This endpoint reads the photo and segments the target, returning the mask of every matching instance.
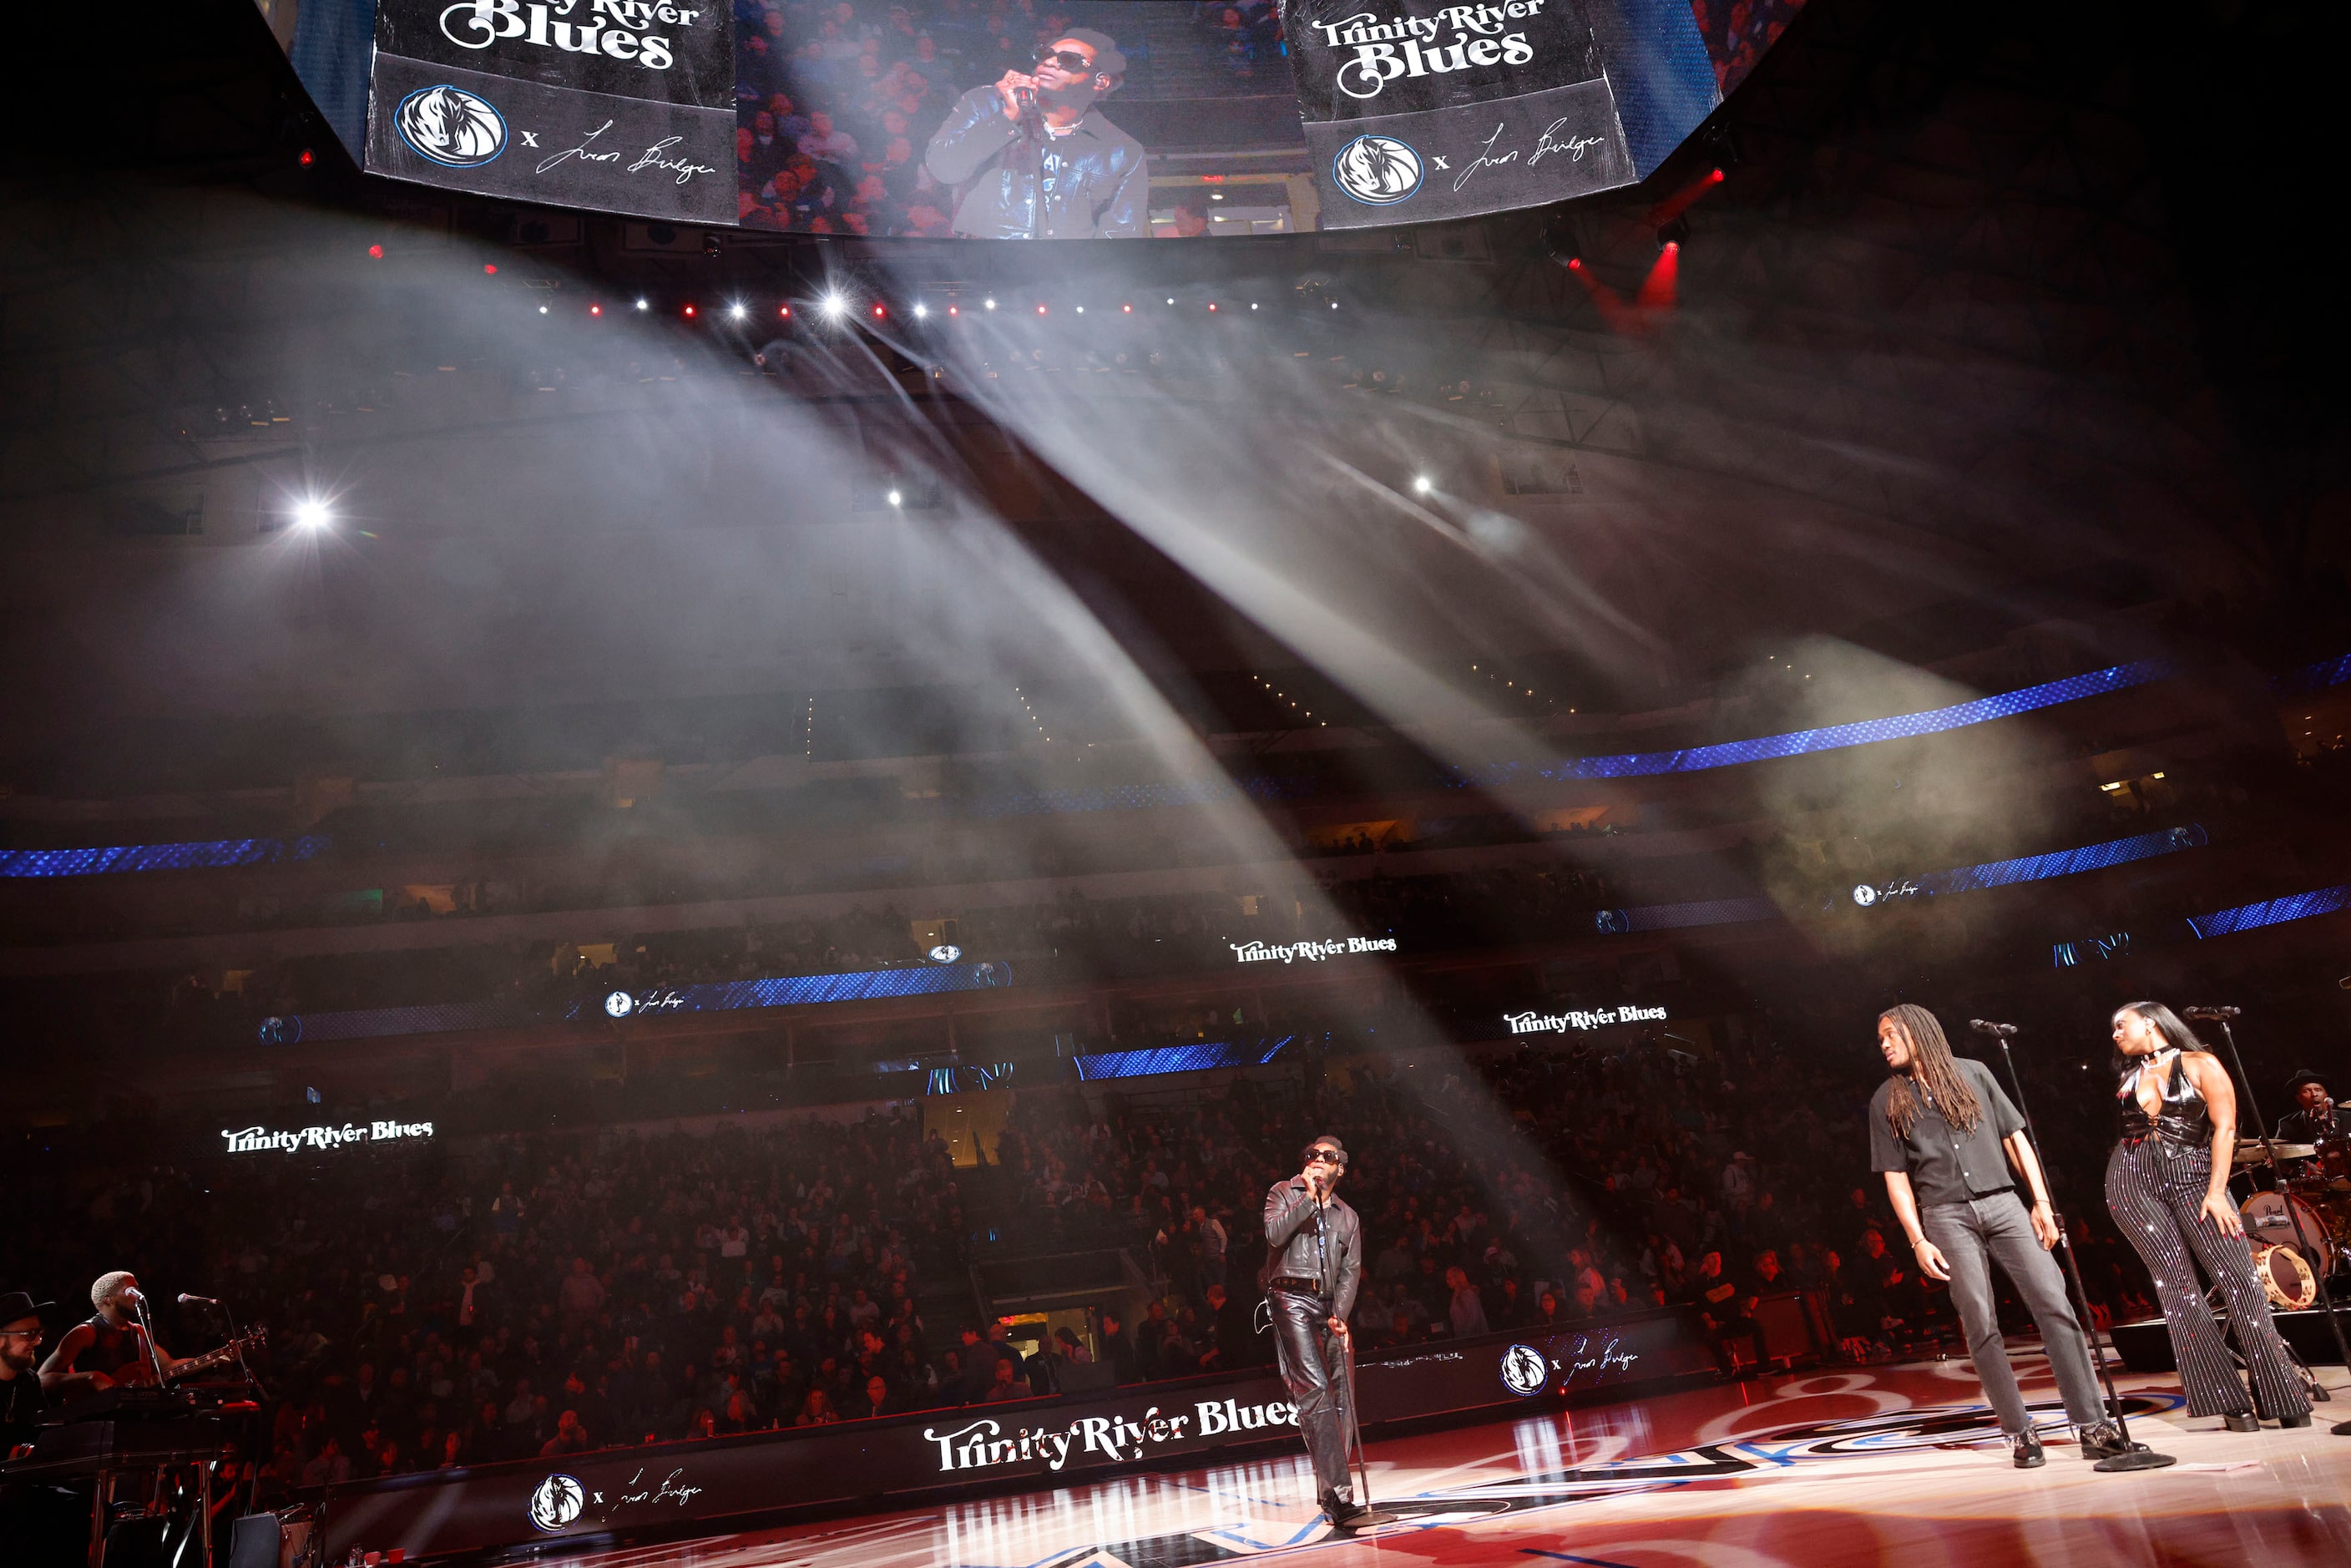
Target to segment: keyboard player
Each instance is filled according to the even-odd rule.
[[[0,1542],[5,1542],[7,1561],[30,1568],[81,1563],[86,1555],[88,1504],[78,1493],[53,1485],[0,1481]],[[20,1291],[0,1293],[0,1460],[5,1460],[31,1444],[47,1405],[35,1363],[44,1336],[42,1313],[51,1303],[36,1303],[28,1294]]]

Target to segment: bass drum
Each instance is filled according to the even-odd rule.
[[[2241,1215],[2249,1245],[2258,1253],[2265,1247],[2289,1246],[2296,1249],[2307,1264],[2329,1254],[2336,1237],[2317,1208],[2299,1196],[2266,1191],[2254,1194],[2241,1205]]]
[[[2279,1245],[2256,1245],[2253,1249],[2254,1269],[2262,1281],[2271,1307],[2283,1311],[2308,1310],[2316,1299],[2316,1281],[2311,1266],[2294,1247]]]

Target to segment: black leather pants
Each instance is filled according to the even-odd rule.
[[[1343,1400],[1347,1395],[1345,1343],[1329,1326],[1329,1306],[1322,1297],[1276,1288],[1267,1294],[1280,1372],[1316,1475],[1319,1501],[1352,1503]]]

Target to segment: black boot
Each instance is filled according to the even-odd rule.
[[[2041,1468],[2046,1463],[2043,1447],[2034,1431],[2028,1429],[2022,1432],[2010,1435],[2014,1467],[2021,1469]]]
[[[2231,1432],[2241,1433],[2259,1432],[2262,1428],[2259,1417],[2250,1414],[2233,1414],[2223,1416],[2224,1428]]]

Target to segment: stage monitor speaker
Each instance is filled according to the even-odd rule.
[[[102,1550],[102,1568],[169,1568],[164,1544],[168,1521],[160,1515],[127,1519],[107,1529]]]
[[[234,1520],[228,1545],[227,1568],[280,1568],[284,1531],[277,1515],[266,1512],[246,1515]]]

